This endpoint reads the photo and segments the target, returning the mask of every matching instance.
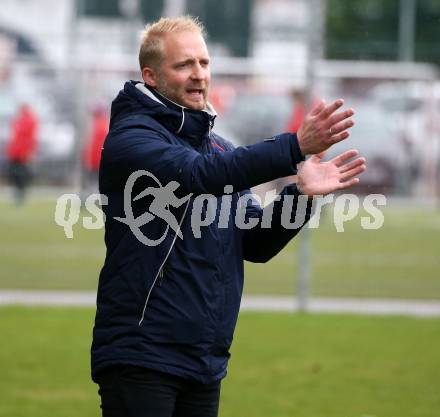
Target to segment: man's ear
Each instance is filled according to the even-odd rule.
[[[151,87],[155,88],[157,85],[155,73],[153,69],[149,67],[144,67],[142,70],[142,77],[145,83],[146,84]]]

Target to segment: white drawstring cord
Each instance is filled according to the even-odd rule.
[[[180,108],[182,109],[182,120],[181,124],[179,128],[176,132],[177,134],[180,133],[183,127],[185,119],[184,107]]]

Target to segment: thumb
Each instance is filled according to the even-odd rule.
[[[311,156],[310,159],[314,162],[319,164],[325,155],[325,151],[324,151],[317,154]]]

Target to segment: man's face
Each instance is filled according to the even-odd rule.
[[[202,110],[206,108],[210,77],[209,56],[206,44],[201,34],[189,31],[175,33],[170,33],[166,35],[163,41],[163,59],[156,71],[153,71],[153,77],[156,85],[153,85],[159,92],[172,101],[188,108],[198,110]]]

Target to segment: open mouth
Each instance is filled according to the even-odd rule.
[[[203,89],[188,89],[187,92],[193,99],[199,99],[203,98]]]

